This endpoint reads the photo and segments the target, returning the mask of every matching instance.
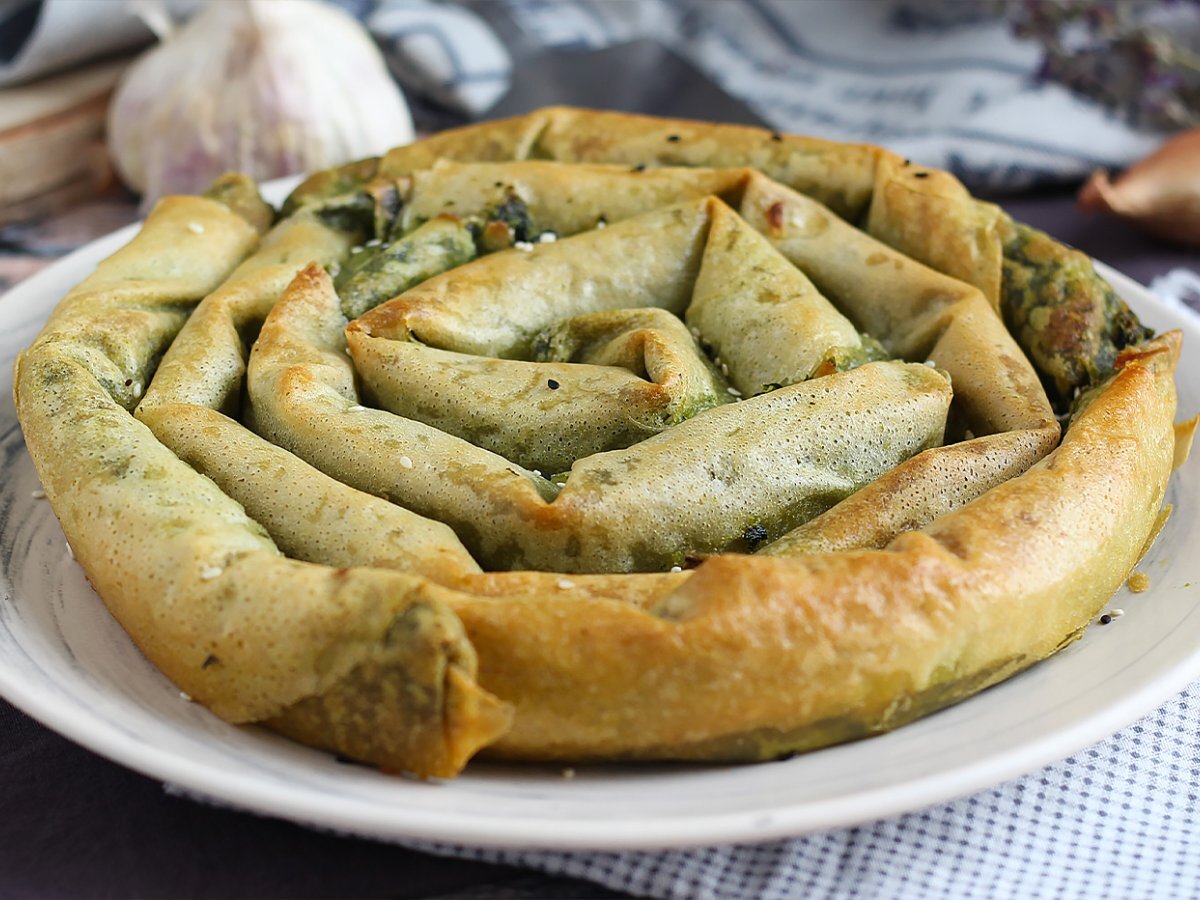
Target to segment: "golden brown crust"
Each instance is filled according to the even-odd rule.
[[[820,201],[851,223],[865,218],[868,232],[909,256],[977,287],[994,307],[998,309],[1002,258],[998,208],[976,201],[951,174],[927,167],[915,167],[880,148],[775,132],[762,128],[566,107],[548,107],[518,117],[452,129],[415,144],[393,150],[377,166],[369,160],[311,177],[291,195],[288,209],[376,176],[394,180],[434,166],[438,160],[489,161],[540,159],[574,163],[623,164],[631,167],[676,166],[726,169],[747,166]]]
[[[709,560],[647,613],[610,602],[574,599],[570,608],[532,594],[515,606],[463,598],[453,603],[480,655],[480,681],[516,706],[515,727],[488,751],[507,757],[572,759],[593,757],[752,758],[890,729],[976,691],[1050,654],[1091,620],[1132,569],[1160,508],[1173,453],[1174,367],[1180,336],[1170,333],[1127,361],[1119,376],[1076,422],[1058,449],[1039,465],[922,531],[900,535],[885,549],[782,558],[721,556]]]
[[[141,391],[133,387],[180,325],[184,309],[212,291],[257,241],[254,231],[218,205],[196,197],[162,202],[134,241],[66,297],[42,334],[16,362],[15,395],[30,454],[76,556],[94,587],[146,656],[189,695],[230,721],[243,722],[288,715],[287,709],[315,697],[336,708],[362,672],[390,672],[415,657],[441,659],[439,666],[393,674],[432,697],[416,706],[379,711],[373,721],[381,733],[405,733],[403,765],[423,773],[449,775],[508,725],[505,707],[481,692],[473,679],[475,657],[457,619],[417,576],[365,568],[337,569],[284,559],[259,524],[247,517],[242,507],[178,458],[126,411]],[[370,746],[341,748],[383,764]],[[397,627],[417,616],[431,624],[418,632]],[[119,343],[111,337],[114,320],[126,328]]]
[[[453,132],[310,182],[309,192],[329,194],[369,177],[410,176],[414,192],[440,179],[466,198],[496,172],[434,165],[437,161],[534,159],[759,168],[786,185],[748,171],[691,171],[677,207],[654,220],[571,239],[635,303],[686,309],[706,259],[723,271],[731,264],[705,241],[732,247],[744,222],[756,227],[754,269],[776,284],[782,258],[809,276],[794,292],[819,291],[896,354],[951,373],[959,425],[977,435],[917,455],[759,553],[687,559],[693,570],[632,573],[482,572],[463,544],[504,556],[520,527],[545,536],[550,562],[572,558],[565,528],[599,529],[597,567],[630,565],[619,545],[648,515],[619,505],[623,485],[586,490],[597,464],[578,463],[571,489],[499,463],[466,441],[361,405],[336,296],[321,266],[345,260],[351,238],[301,210],[258,244],[257,230],[218,203],[193,198],[165,201],[134,242],[67,297],[17,366],[16,399],[31,455],[78,559],[108,606],[148,657],[189,694],[232,722],[258,721],[307,742],[390,768],[448,777],[479,750],[518,759],[760,759],[889,729],[968,695],[1052,653],[1079,632],[1126,577],[1154,532],[1176,450],[1174,373],[1180,338],[1172,333],[1120,358],[1117,373],[1075,418],[1063,439],[1034,373],[992,310],[997,258],[990,215],[944,173],[918,179],[884,151],[733,127],[555,108]],[[350,334],[462,344],[455,352],[515,354],[533,334],[514,317],[542,271],[546,304],[563,293],[565,271],[581,297],[601,282],[564,246],[523,256],[512,250],[429,282],[357,321]],[[443,482],[428,488],[488,511],[444,526],[363,491],[397,499],[426,461],[405,445],[445,444]],[[945,403],[945,378],[919,364],[885,363],[826,378],[851,386],[904,384],[920,403]],[[767,411],[820,398],[821,378],[738,407]],[[661,454],[663,480],[715,441],[691,424],[694,447]],[[794,188],[815,192],[844,215],[868,214],[873,240]],[[467,327],[481,312],[460,305],[470,293],[491,295],[482,333]],[[674,176],[665,168],[644,195],[648,204],[668,195]],[[543,186],[563,181],[561,169],[510,171]],[[734,294],[753,278],[712,278],[712,296]],[[170,343],[136,418],[129,413]],[[705,414],[711,423],[741,414],[730,404]],[[253,409],[240,409],[246,370]],[[619,310],[615,300],[571,313]],[[577,224],[592,220],[598,189]]]
[[[876,238],[941,272],[977,287],[995,310],[999,310],[1003,258],[999,228],[1000,210],[994,205],[977,202],[954,177],[947,172],[916,165],[891,153],[880,152],[866,230]]]

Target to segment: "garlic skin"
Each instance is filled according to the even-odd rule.
[[[114,95],[108,122],[109,146],[119,175],[131,187],[144,194],[146,205],[164,194],[201,192],[218,175],[234,169],[260,180],[314,170],[381,153],[391,147],[410,142],[414,136],[410,112],[371,38],[353,16],[317,0],[222,0],[209,4],[183,27],[137,60],[129,69]]]
[[[1082,211],[1112,213],[1127,219],[1152,234],[1170,241],[1200,247],[1200,129],[1191,129],[1174,136],[1156,151],[1127,170],[1113,183],[1104,170],[1095,171],[1078,195],[1078,206]]]

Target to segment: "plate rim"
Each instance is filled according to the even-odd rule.
[[[474,819],[460,811],[423,808],[379,810],[357,798],[343,797],[352,809],[330,805],[316,809],[309,793],[290,794],[247,773],[206,765],[124,732],[99,715],[89,718],[52,688],[25,683],[0,658],[0,693],[14,706],[52,730],[115,763],[183,789],[185,793],[240,810],[291,820],[314,827],[389,841],[446,842],[474,847],[574,851],[662,850],[775,840],[870,822],[950,801],[994,786],[1060,760],[1128,726],[1200,678],[1200,645],[1151,680],[1124,694],[1121,699],[1064,728],[1056,728],[1000,758],[988,753],[943,771],[816,803],[809,801],[771,810],[659,815],[649,819],[579,819],[566,822],[558,818],[523,815],[517,820]],[[134,235],[141,223],[133,223],[92,241],[37,272],[0,297],[0,306],[37,298],[73,264],[102,258]],[[1097,269],[1124,298],[1146,305],[1187,327],[1188,314],[1172,307],[1130,278],[1097,261]],[[6,571],[0,571],[0,585],[16,593]],[[12,387],[7,373],[0,377],[0,386]],[[1190,327],[1200,332],[1200,317]]]

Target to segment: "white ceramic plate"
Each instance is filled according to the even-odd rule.
[[[132,227],[98,240],[23,283],[0,303],[0,694],[50,727],[113,761],[237,807],[354,833],[385,838],[416,838],[495,846],[592,849],[647,848],[758,841],[873,820],[974,792],[1065,757],[1128,724],[1200,677],[1200,615],[1196,602],[1200,571],[1200,464],[1187,465],[1172,481],[1168,499],[1177,509],[1142,566],[1153,587],[1139,596],[1122,591],[1113,602],[1127,613],[1110,627],[1096,627],[1056,657],[968,701],[887,735],[775,763],[741,766],[583,767],[569,780],[560,768],[475,765],[455,781],[420,783],[350,766],[256,728],[230,727],[186,699],[141,656],[92,591],[72,559],[49,505],[33,496],[40,484],[25,450],[11,401],[11,359],[33,337],[59,298],[134,233]],[[1200,410],[1200,327],[1126,278],[1105,268],[1114,285],[1153,328],[1184,328],[1190,350],[1179,372],[1182,415]]]

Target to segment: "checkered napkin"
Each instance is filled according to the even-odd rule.
[[[705,0],[587,0],[497,0],[469,5],[520,50],[597,49],[649,37],[681,55],[779,130],[843,140],[883,144],[912,159],[951,170],[973,189],[1008,189],[1081,178],[1097,167],[1120,168],[1148,154],[1162,142],[1162,134],[1135,131],[1102,107],[1036,77],[1043,58],[1039,45],[1014,38],[998,4],[952,0],[745,0],[739,3],[715,3]],[[506,51],[467,9],[410,0],[384,0],[365,18],[407,90],[421,92],[435,86],[439,100],[471,116],[483,116],[508,83],[512,64]],[[344,5],[363,7],[370,0],[336,0]]]
[[[405,844],[434,854],[527,867],[552,875],[575,877],[640,896],[676,900],[830,900],[847,898],[943,898],[959,900],[1011,897],[1063,900],[1195,898],[1200,895],[1200,686],[1199,682],[1149,716],[1112,737],[1039,772],[961,800],[876,823],[765,844],[659,852],[573,853],[474,849],[429,842]]]
[[[425,0],[330,0],[360,18],[371,30],[405,92],[468,118],[484,117],[506,91],[522,55],[548,49],[598,49],[635,40],[654,39],[682,56],[777,129],[841,140],[879,143],[924,164],[950,169],[972,188],[1007,189],[1081,178],[1097,167],[1120,168],[1154,150],[1164,135],[1135,131],[1103,108],[1057,85],[1038,82],[1041,48],[1013,37],[996,4],[958,0],[749,0],[715,4],[706,0],[498,0],[454,3]],[[137,17],[149,8],[182,17],[202,0],[0,0],[0,85],[15,83],[148,39],[150,33]],[[1191,6],[1163,4],[1195,13]]]

